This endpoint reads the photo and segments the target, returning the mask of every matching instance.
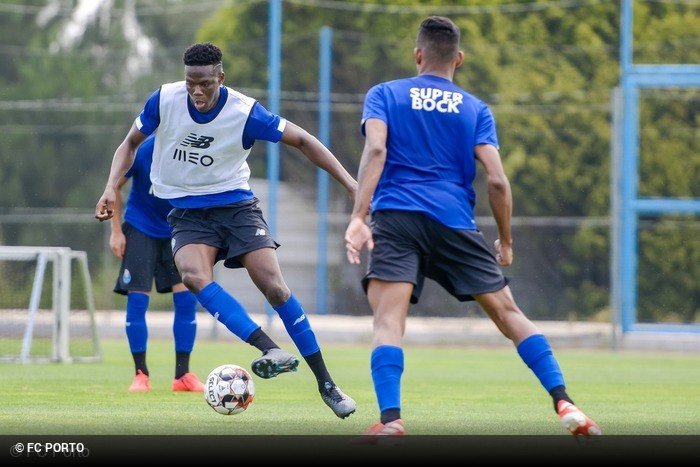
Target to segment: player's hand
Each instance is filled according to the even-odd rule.
[[[508,266],[512,264],[513,260],[513,256],[512,243],[507,244],[503,243],[498,239],[493,243],[497,253],[496,257],[498,264],[504,266]]]
[[[109,243],[110,248],[116,257],[123,260],[126,244],[126,240],[125,235],[121,232],[112,232],[110,236]]]
[[[353,217],[350,222],[346,231],[345,237],[347,254],[348,261],[352,264],[360,264],[360,253],[365,245],[371,250],[374,246],[370,227],[366,224],[363,218],[357,217]]]
[[[109,219],[113,216],[114,210],[114,206],[116,198],[116,194],[113,188],[108,186],[99,200],[96,206],[95,211],[95,218],[101,222]]]

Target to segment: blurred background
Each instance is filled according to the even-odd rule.
[[[435,12],[452,18],[461,28],[465,60],[454,81],[491,105],[497,122],[502,156],[514,195],[514,265],[506,271],[519,306],[534,320],[610,322],[611,155],[613,151],[613,91],[619,82],[620,1],[573,0],[555,1],[283,0],[280,114],[317,135],[319,130],[319,32],[324,25],[332,29],[330,148],[355,176],[364,142],[359,129],[364,93],[376,83],[416,74],[411,54],[420,20]],[[162,83],[183,80],[182,52],[191,42],[212,41],[223,49],[226,84],[268,105],[268,1],[255,0],[0,0],[0,245],[62,245],[87,252],[98,310],[123,310],[124,299],[111,292],[120,264],[108,249],[109,225],[95,222],[92,212],[105,184],[113,154],[148,97]],[[317,171],[300,153],[281,148],[276,221],[280,263],[289,286],[313,314],[366,315],[371,314],[359,282],[364,270],[346,263],[342,238],[351,206],[341,186],[330,181],[326,273],[322,279],[324,307],[320,305],[317,281],[318,244]],[[644,216],[639,221],[638,290],[638,322],[697,323],[700,318],[700,223],[694,215]],[[639,194],[643,196],[700,197],[700,89],[641,90],[639,102]],[[635,0],[634,62],[700,64],[700,3],[695,0]],[[35,265],[0,261],[0,309],[27,308]],[[477,305],[459,303],[431,282],[411,315],[431,317],[483,316]],[[265,303],[244,272],[217,269],[218,279],[253,312],[263,312]],[[253,188],[268,214],[266,145],[258,143],[250,155]],[[478,222],[490,245],[497,237],[482,177],[476,181]],[[152,299],[154,309],[171,310],[170,295]],[[73,307],[85,307],[82,294],[75,292]],[[50,292],[46,286],[41,307],[50,307]]]

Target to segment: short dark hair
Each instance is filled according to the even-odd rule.
[[[444,62],[448,62],[456,59],[459,51],[460,37],[460,31],[456,24],[448,18],[437,16],[430,16],[421,23],[419,29],[416,43],[418,48],[423,49],[424,55],[428,61]]]
[[[186,66],[196,66],[217,65],[222,63],[222,50],[213,44],[208,42],[204,43],[197,43],[189,46],[184,53],[183,57],[183,61]]]

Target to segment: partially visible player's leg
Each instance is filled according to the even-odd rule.
[[[149,294],[141,292],[129,292],[127,297],[126,318],[126,333],[135,367],[135,376],[133,381],[129,388],[129,392],[148,392],[150,388],[149,372],[146,363],[146,355],[148,335],[148,331],[145,318],[149,303]]]
[[[566,387],[563,375],[549,343],[546,338],[516,305],[508,285],[500,291],[477,295],[474,297],[504,335],[513,341],[521,358],[533,372],[547,392],[552,396],[555,410],[559,415],[563,425],[574,435],[601,435],[600,427],[575,406],[566,391]]]
[[[401,407],[400,384],[404,366],[404,355],[401,346],[409,303],[414,287],[414,283],[404,282],[392,282],[375,279],[371,279],[367,287],[367,293],[369,302],[374,314],[374,328],[373,349],[371,357],[371,372],[380,412],[380,423],[373,425],[366,434],[373,435],[383,434],[396,435],[404,434],[400,411]]]
[[[188,290],[181,282],[172,286],[174,310],[173,330],[176,356],[175,369],[175,376],[172,385],[173,391],[204,392],[204,385],[195,374],[190,372],[189,366],[190,356],[194,346],[197,326],[196,319],[197,300],[194,294]]]
[[[126,315],[126,333],[131,352],[134,359],[135,367],[136,372],[140,371],[148,376],[149,374],[146,364],[146,360],[145,356],[147,348],[148,332],[145,316],[149,305],[149,295],[144,292],[129,292],[127,296]]]
[[[279,348],[250,317],[241,304],[213,280],[213,267],[217,260],[226,258],[225,267],[241,267],[236,258],[244,252],[231,252],[240,245],[233,244],[238,238],[235,234],[226,239],[225,231],[230,233],[238,228],[231,220],[239,218],[242,213],[250,209],[251,201],[247,200],[234,206],[208,209],[173,209],[167,218],[173,232],[172,246],[175,262],[186,287],[195,294],[203,307],[241,339],[265,353],[272,348]],[[257,232],[254,227],[251,236]],[[291,360],[297,359],[290,355]]]
[[[355,402],[337,387],[328,371],[316,338],[302,305],[289,289],[284,281],[274,248],[261,248],[249,252],[240,257],[241,262],[247,270],[252,280],[276,311],[282,320],[285,328],[316,377],[319,391],[324,401],[334,412],[339,418],[345,418],[354,412],[356,408]],[[257,373],[265,368],[257,364],[258,369],[254,366],[253,370]]]
[[[126,240],[126,246],[119,274],[114,288],[114,292],[127,296],[126,308],[125,331],[134,363],[135,377],[129,389],[130,392],[146,392],[150,390],[149,372],[146,363],[146,356],[148,333],[145,316],[149,306],[149,293],[151,289],[157,262],[158,240],[147,235],[125,222],[122,227]]]
[[[172,386],[173,391],[203,392],[204,385],[195,374],[190,372],[189,367],[190,356],[193,349],[197,326],[196,320],[197,300],[195,295],[187,289],[183,283],[174,261],[170,239],[160,239],[159,260],[154,273],[156,289],[159,293],[172,293],[172,297],[174,308],[173,331],[176,357],[175,366],[175,374]]]
[[[209,245],[198,243],[190,243],[181,247],[175,252],[174,259],[182,278],[183,283],[197,298],[204,308],[233,333],[244,341],[255,345],[253,339],[256,333],[262,332],[259,325],[254,322],[240,303],[213,280],[213,269],[218,249]]]
[[[559,414],[565,426],[570,427],[563,415],[563,403],[575,408],[579,420],[588,420],[575,434],[600,432],[599,428],[576,408],[567,394],[564,379],[558,363],[546,338],[518,307],[494,256],[479,231],[454,230],[431,221],[431,226],[436,243],[436,247],[426,275],[434,279],[457,298],[463,301],[475,299],[505,336],[513,341],[520,356],[536,376],[553,399],[555,411]]]
[[[543,386],[549,393],[562,391],[558,395],[571,402],[563,389],[565,385],[564,379],[558,363],[546,338],[522,312],[516,305],[509,287],[507,286],[500,291],[476,295],[473,296],[503,334],[512,341],[522,359],[535,374]],[[558,400],[553,393],[555,410]]]
[[[474,295],[474,297],[501,332],[517,346],[529,337],[540,333],[538,329],[523,313],[517,306],[515,302],[509,287],[505,286],[504,288],[498,291],[489,293]]]
[[[362,282],[374,315],[374,327],[373,350],[371,356],[371,372],[380,412],[380,421],[370,427],[365,433],[367,441],[376,442],[381,435],[405,435],[401,412],[400,384],[404,366],[404,354],[401,346],[409,302],[417,303],[420,296],[424,279],[421,267],[426,261],[431,240],[422,214],[403,211],[375,211],[372,216],[372,232],[374,247],[370,253],[367,272]]]
[[[184,375],[189,372],[189,361],[190,355],[193,350],[197,327],[196,317],[197,301],[196,296],[180,283],[172,287],[174,309],[173,332],[176,355],[175,379],[181,378]]]

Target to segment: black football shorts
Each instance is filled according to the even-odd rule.
[[[142,232],[125,221],[121,227],[126,238],[126,247],[119,274],[114,288],[114,292],[124,295],[131,291],[136,292],[150,292],[154,281],[156,285],[156,290],[160,293],[170,293],[174,285],[181,283],[181,278],[174,263],[170,239],[161,239],[152,237]]]
[[[374,246],[369,258],[368,271],[362,281],[365,292],[370,279],[376,279],[393,282],[407,282],[415,284],[410,303],[417,303],[420,297],[425,277],[433,279],[452,295],[461,301],[474,300],[473,295],[493,292],[503,289],[508,282],[501,272],[494,255],[487,246],[483,236],[480,231],[452,229],[418,212],[394,210],[382,210],[373,213],[371,224]]]
[[[263,248],[279,248],[279,244],[275,242],[263,217],[258,198],[253,198],[230,205],[210,208],[184,209],[174,208],[168,216],[168,221],[173,231],[172,249],[174,254],[182,247],[188,244],[206,244],[218,249],[216,261],[223,260],[226,267],[234,269],[243,267],[239,260],[240,256],[255,250]]]

